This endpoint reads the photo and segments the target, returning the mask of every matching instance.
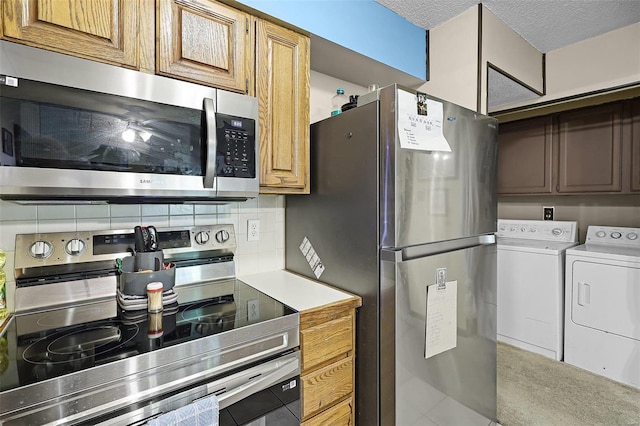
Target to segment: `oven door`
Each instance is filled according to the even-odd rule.
[[[0,41],[0,53],[5,60],[0,66],[0,126],[3,134],[0,154],[0,198],[11,200],[35,200],[100,201],[122,203],[158,202],[159,197],[183,201],[210,201],[215,198],[240,200],[256,196],[259,188],[257,164],[257,100],[252,97],[67,56]],[[45,73],[40,67],[33,67],[34,63],[47,63]]]
[[[300,410],[299,353],[297,351],[241,370],[231,375],[204,383],[152,400],[142,407],[137,406],[129,407],[91,420],[90,425],[121,426],[144,425],[149,421],[162,415],[190,404],[199,399],[216,394],[219,404],[219,426],[228,426],[256,424],[266,426],[296,426],[300,424]]]

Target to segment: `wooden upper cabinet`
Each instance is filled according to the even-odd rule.
[[[158,0],[158,38],[157,55],[158,73],[190,81],[241,93],[253,94],[253,45],[252,16],[218,2],[203,0]]]
[[[631,129],[631,191],[640,191],[640,98],[635,98],[631,104],[631,117],[632,122]]]
[[[622,103],[614,103],[558,114],[558,173],[557,192],[561,193],[580,192],[614,192],[621,191],[622,152]]]
[[[260,180],[262,193],[297,193],[306,194],[310,192],[309,177],[309,106],[310,78],[309,41],[308,37],[262,20],[258,20],[256,26],[257,30],[256,53],[256,89],[259,102],[260,126]]]
[[[137,69],[139,65],[138,60],[138,24],[139,0],[3,0],[3,37],[37,47]]]
[[[546,116],[514,122],[499,125],[498,158],[498,194],[543,194],[552,192],[552,143],[553,129],[551,116]]]

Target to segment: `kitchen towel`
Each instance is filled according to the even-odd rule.
[[[218,426],[219,422],[219,403],[216,395],[212,395],[199,399],[185,406],[162,415],[148,422],[147,426]]]

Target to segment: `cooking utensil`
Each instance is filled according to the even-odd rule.
[[[134,229],[134,237],[135,251],[136,253],[145,251],[145,242],[143,233],[142,228],[141,226],[135,226]]]

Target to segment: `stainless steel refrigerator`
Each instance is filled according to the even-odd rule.
[[[405,87],[391,85],[361,97],[358,107],[311,125],[311,194],[286,197],[286,269],[360,295],[364,302],[357,315],[356,376],[356,424],[364,426],[374,425],[485,424],[496,420],[496,182],[497,120]]]

